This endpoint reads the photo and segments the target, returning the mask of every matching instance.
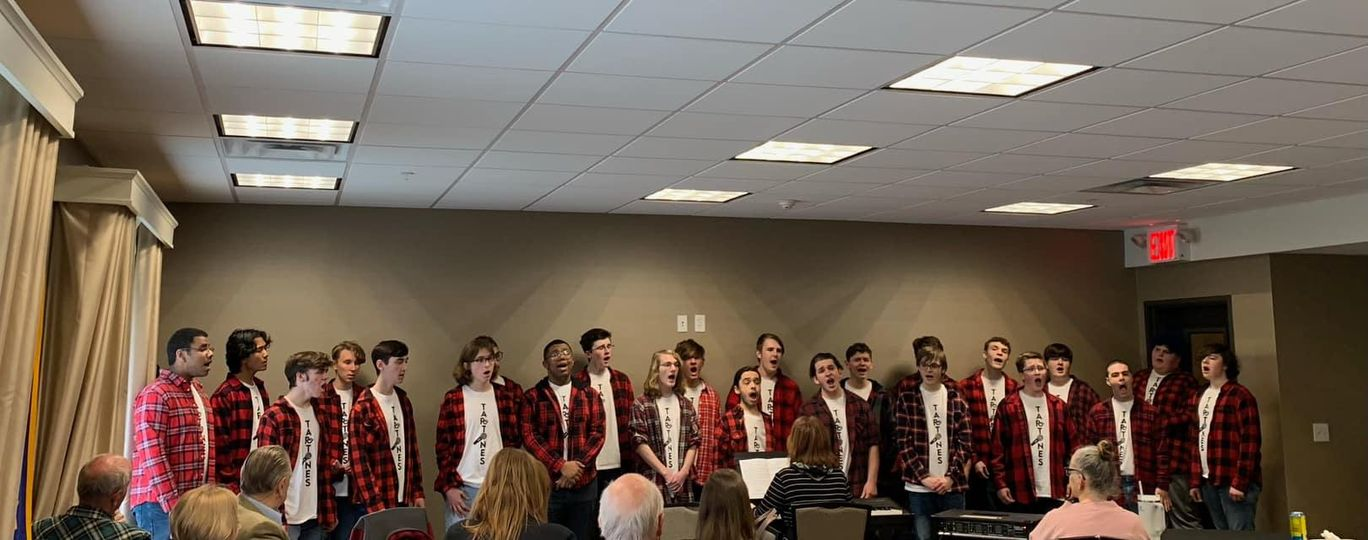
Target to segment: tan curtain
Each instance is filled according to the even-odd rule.
[[[51,516],[78,502],[75,489],[78,470],[89,458],[102,453],[120,453],[124,450],[125,414],[129,402],[128,385],[131,305],[137,220],[128,209],[116,205],[61,203],[58,208],[53,238],[43,360],[40,366],[38,447],[43,450],[35,458],[33,516]]]
[[[0,360],[0,440],[0,452],[5,464],[0,470],[0,536],[9,537],[14,533],[20,481],[26,472],[18,465],[27,445],[26,434],[36,355],[39,349],[57,156],[58,134],[9,84],[0,81]]]

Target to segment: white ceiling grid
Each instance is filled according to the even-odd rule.
[[[397,0],[379,3],[393,17],[378,59],[191,46],[180,0],[20,0],[20,4],[88,92],[77,108],[78,138],[103,165],[140,169],[166,201],[179,201],[692,215],[1113,229],[1207,214],[1239,211],[1368,190],[1368,2],[1360,0],[696,0]],[[1017,99],[881,90],[887,84],[956,54],[1098,65],[1101,69]],[[335,118],[361,122],[342,162],[249,160],[227,157],[211,116],[218,113]],[[1293,165],[1296,171],[1164,196],[1088,193],[1081,190],[1211,161]],[[736,162],[729,158],[771,139],[875,146],[880,149],[835,166]],[[229,175],[237,172],[341,176],[340,192],[233,187]],[[642,201],[642,197],[664,187],[753,191],[752,195],[719,206]],[[1094,209],[1056,216],[995,215],[981,209],[1025,200],[1097,204]]]

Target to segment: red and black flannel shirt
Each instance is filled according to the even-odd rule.
[[[1248,491],[1250,484],[1262,484],[1261,459],[1261,428],[1257,400],[1247,388],[1233,381],[1228,381],[1222,386],[1211,416],[1207,440],[1207,450],[1209,475],[1204,480],[1201,473],[1200,450],[1199,445],[1200,427],[1195,423],[1191,426],[1189,434],[1189,486],[1198,487],[1204,481],[1214,486],[1224,487],[1229,486],[1241,491]],[[1188,405],[1197,419],[1201,419],[1199,410],[1202,392],[1197,392]]]
[[[719,445],[717,468],[737,468],[736,454],[750,452],[744,417],[744,408],[740,405],[730,408],[722,416],[714,434]],[[772,416],[761,411],[762,417],[765,425],[766,447],[766,452],[782,451]]]
[[[880,439],[879,444],[880,462],[878,475],[880,486],[886,486],[890,489],[896,485],[900,488],[902,481],[896,441],[896,424],[894,398],[877,380],[868,380],[872,386],[867,402],[879,424]],[[846,388],[846,382],[850,379],[846,378],[841,381],[842,388]],[[881,487],[881,493],[886,490]]]
[[[349,424],[351,463],[353,468],[352,499],[369,513],[399,506],[398,480],[386,418],[371,387],[357,393]],[[425,499],[413,408],[404,390],[395,387],[404,418],[405,448],[405,490],[403,506],[414,506],[417,499]]]
[[[786,441],[794,423],[797,419],[804,400],[801,396],[801,392],[796,382],[779,371],[776,378],[773,402],[773,413],[771,413],[774,430],[767,429],[767,436],[770,431],[774,431],[779,443],[772,451],[786,451]],[[734,388],[729,393],[725,407],[729,410],[736,408],[740,403],[739,397]]]
[[[1027,413],[1019,392],[1012,394],[1001,403],[995,416],[992,440],[992,460],[990,467],[996,489],[1008,488],[1017,503],[1028,504],[1035,500],[1034,476]],[[1068,415],[1066,403],[1045,391],[1049,417],[1051,498],[1062,499],[1066,496],[1067,479],[1065,469],[1077,444],[1076,428]]]
[[[1195,423],[1194,408],[1188,407],[1195,395],[1200,394],[1198,382],[1192,374],[1175,370],[1161,380],[1151,405],[1155,406],[1164,434],[1163,443],[1171,456],[1180,459],[1188,454],[1189,430]],[[1134,375],[1135,396],[1143,401],[1148,394],[1147,387],[1152,369],[1145,369]],[[1172,474],[1186,474],[1181,464],[1172,468]]]
[[[203,387],[197,382],[161,368],[158,378],[138,393],[133,404],[134,445],[132,460],[132,477],[129,492],[130,508],[145,503],[157,503],[168,513],[174,508],[180,496],[191,489],[213,482],[215,472],[214,449],[214,417]],[[199,413],[191,391],[200,395],[204,402],[207,433],[201,431]]]
[[[854,497],[859,497],[868,478],[869,466],[869,448],[879,445],[880,437],[879,426],[868,403],[857,395],[843,389],[845,400],[845,412],[847,423],[847,437],[850,443],[849,472],[847,476]],[[813,398],[803,404],[800,410],[800,416],[815,416],[825,424],[831,434],[833,449],[839,452],[841,444],[835,437],[834,423],[835,419],[819,391]]]
[[[698,418],[698,431],[701,436],[694,468],[693,478],[695,483],[702,486],[716,469],[718,464],[719,442],[713,435],[720,421],[721,409],[717,394],[708,383],[703,382],[704,387],[695,406]]]
[[[230,374],[227,378],[216,390],[210,400],[215,419],[216,465],[215,477],[217,482],[235,492],[239,492],[239,478],[242,465],[251,450],[253,417],[254,413],[249,388],[234,375]],[[263,408],[270,405],[271,400],[263,381],[253,376],[253,381],[262,396]]]
[[[1073,380],[1068,393],[1067,405],[1068,413],[1078,427],[1078,431],[1082,434],[1091,410],[1102,399],[1091,386],[1077,377],[1071,376]]]
[[[339,456],[341,445],[340,417],[328,413],[317,398],[309,401],[319,425],[318,453],[315,457],[319,476],[315,480],[318,497],[318,523],[325,530],[330,530],[337,525],[337,511],[333,483],[336,479],[336,471],[330,466]],[[301,420],[294,408],[284,396],[266,408],[260,421],[257,435],[258,446],[279,445],[287,451],[292,467],[296,463],[301,444],[302,429]]]
[[[628,471],[632,470],[635,454],[630,434],[631,409],[636,398],[631,380],[626,374],[610,367],[610,384],[615,412],[617,431],[621,460],[621,469]],[[572,381],[584,387],[591,387],[587,366],[572,376]],[[599,388],[593,388],[596,392],[603,393]]]
[[[448,489],[462,487],[464,483],[458,472],[466,445],[467,432],[463,386],[457,386],[447,391],[439,410],[436,432],[436,456],[439,468],[434,487],[437,492],[444,495]],[[503,448],[521,447],[518,416],[521,404],[513,400],[513,392],[500,392],[495,389],[495,398],[499,431]]]
[[[353,475],[346,469],[350,464],[350,444],[349,421],[345,426],[341,397],[330,380],[326,386],[323,395],[315,401],[315,411],[319,418],[327,417],[335,420],[335,427],[337,434],[337,448],[332,454],[332,458],[326,462],[332,475],[332,482],[338,482],[345,478],[349,480],[348,486],[354,484]],[[366,387],[354,383],[352,390],[353,404]],[[352,411],[348,409],[346,415],[348,421]],[[349,488],[347,497],[350,499],[352,492]]]
[[[967,378],[961,380],[955,388],[968,407],[970,425],[973,447],[973,455],[970,462],[975,463],[981,461],[991,466],[993,425],[989,421],[989,406],[982,378],[984,369],[980,368]],[[1004,395],[1002,399],[1015,394],[1020,389],[1020,383],[1004,373]],[[996,409],[1000,404],[993,404],[990,406]]]
[[[1157,409],[1142,399],[1135,398],[1129,413],[1135,475],[1145,494],[1153,494],[1155,488],[1160,486],[1159,479],[1164,479],[1163,488],[1167,489],[1171,471],[1171,460],[1167,448],[1163,444],[1163,431]],[[1087,435],[1084,444],[1095,444],[1099,441],[1106,440],[1116,444],[1116,425],[1112,399],[1098,402],[1090,411],[1087,418]]]
[[[930,441],[931,433],[927,426],[924,401],[920,387],[914,387],[909,391],[904,392],[895,397],[896,417],[896,438],[899,450],[898,459],[901,464],[903,482],[919,484],[930,475],[929,462]],[[956,388],[949,385],[944,385],[946,392],[946,427],[950,440],[945,444],[950,453],[945,475],[952,480],[952,492],[965,492],[968,487],[967,468],[972,455],[971,432],[967,405],[961,398]]]
[[[527,392],[519,414],[524,449],[546,465],[554,484],[561,476],[560,470],[566,461],[564,448],[560,404],[548,379],[544,378]],[[605,442],[605,415],[601,398],[593,388],[571,380],[569,420],[567,434],[569,460],[581,463],[585,468],[578,480],[568,489],[579,489],[594,481],[597,475],[595,462]],[[623,431],[630,433],[629,425],[623,425]]]
[[[629,428],[634,447],[645,444],[663,464],[668,465],[663,424],[657,405],[656,400],[643,395],[633,403]],[[680,424],[674,450],[681,468],[690,449],[696,449],[700,442],[697,414],[688,398],[678,397],[680,412]],[[644,460],[638,460],[637,472],[654,482],[664,497],[665,504],[687,504],[695,502],[692,488],[686,485],[680,492],[670,492],[667,488],[667,481]]]

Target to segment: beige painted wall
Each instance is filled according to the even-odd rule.
[[[1368,324],[1368,257],[1309,255],[1277,255],[1270,258],[1279,355],[1279,376],[1283,390],[1281,415],[1289,510],[1306,511],[1312,532],[1328,528],[1346,537],[1368,538],[1368,459],[1364,458],[1368,442],[1368,402],[1363,391],[1364,380],[1368,380],[1368,357],[1362,347]],[[1331,442],[1316,443],[1312,440],[1312,422],[1330,423]]]
[[[754,336],[767,330],[786,339],[785,372],[796,375],[806,394],[815,388],[806,376],[808,358],[820,350],[841,354],[849,343],[864,339],[875,349],[876,373],[885,380],[911,371],[908,353],[913,337],[933,333],[945,342],[953,376],[963,376],[979,365],[982,340],[993,334],[1005,335],[1022,352],[1059,340],[1074,346],[1078,373],[1101,389],[1104,358],[1138,358],[1135,278],[1123,265],[1120,236],[1111,232],[662,217],[258,206],[176,205],[177,248],[166,255],[160,339],[181,325],[207,329],[221,352],[226,334],[239,325],[266,329],[275,339],[267,384],[273,395],[284,391],[283,362],[293,350],[328,349],[340,339],[354,339],[369,347],[382,338],[404,338],[413,350],[406,388],[414,396],[428,486],[435,472],[431,447],[436,411],[461,344],[481,332],[496,336],[506,352],[506,372],[527,385],[541,378],[540,349],[552,337],[574,342],[587,327],[602,326],[615,332],[615,364],[640,382],[651,352],[692,336],[708,348],[707,379],[727,385],[735,368],[754,361]],[[681,313],[707,315],[707,333],[675,333],[674,316]],[[207,381],[213,388],[225,377],[220,354]]]

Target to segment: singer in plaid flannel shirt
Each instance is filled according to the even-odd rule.
[[[228,376],[212,395],[211,404],[216,420],[216,481],[237,493],[241,467],[251,449],[255,448],[254,439],[256,435],[253,427],[259,425],[260,416],[272,401],[263,382],[255,375],[267,368],[271,339],[266,332],[254,329],[236,329],[228,337],[225,348]],[[251,389],[257,390],[256,397],[252,395]]]
[[[633,403],[629,429],[638,459],[638,472],[655,483],[660,490],[666,504],[686,504],[694,502],[692,476],[700,440],[697,415],[691,402],[684,397],[683,386],[679,384],[679,355],[670,349],[653,353],[642,396]]]
[[[359,394],[353,408],[349,424],[354,499],[370,513],[401,506],[425,507],[425,498],[413,409],[406,392],[397,386],[405,378],[409,352],[405,344],[394,339],[379,342],[371,351],[371,360],[377,371],[376,383]],[[399,443],[390,435],[401,430],[403,442]],[[398,403],[386,411],[381,400]],[[401,412],[402,424],[393,414],[395,407]]]
[[[1020,391],[1010,396],[1001,403],[994,419],[991,468],[999,500],[1011,508],[1032,513],[1042,513],[1057,506],[1066,495],[1067,480],[1065,466],[1077,444],[1076,427],[1068,415],[1066,403],[1044,391],[1047,377],[1044,360],[1037,353],[1027,352],[1017,358],[1017,368],[1024,376],[1025,381]],[[1048,411],[1048,423],[1041,431],[1048,434],[1049,442],[1048,452],[1049,496],[1037,493],[1033,463],[1039,456],[1032,457],[1034,443],[1030,437],[1030,416],[1023,401],[1023,395],[1044,401]]]
[[[719,443],[717,468],[738,468],[736,454],[751,452],[779,452],[781,447],[772,417],[759,409],[760,372],[757,366],[747,366],[739,369],[734,375],[732,393],[740,395],[741,399],[739,404],[728,409],[721,417],[715,432],[715,438]],[[748,413],[760,416],[763,427],[763,447],[757,447],[761,444],[758,440],[753,442],[746,426],[745,418]]]
[[[299,452],[307,443],[304,424],[297,409],[311,408],[317,425],[308,427],[314,432],[314,455],[302,465],[314,467],[312,476],[305,475],[305,485],[298,484],[292,479],[286,499],[302,500],[304,490],[312,490],[316,497],[316,514],[312,517],[290,515],[289,503],[285,504],[284,524],[296,538],[321,538],[323,532],[333,530],[337,524],[337,511],[333,483],[338,473],[331,465],[338,460],[342,441],[340,416],[329,415],[321,404],[321,399],[329,383],[327,376],[332,363],[330,356],[323,352],[307,351],[293,354],[286,363],[285,375],[291,386],[289,392],[267,408],[261,420],[257,436],[257,446],[279,445],[287,451],[293,469],[299,462]]]
[[[492,384],[495,359],[493,341],[478,336],[464,346],[453,373],[457,385],[446,393],[439,410],[436,434],[436,454],[439,468],[434,487],[446,500],[447,527],[464,520],[468,514],[493,456],[501,449],[521,446],[518,415],[521,403],[514,401],[512,392],[500,392]],[[468,441],[467,408],[467,391],[478,401],[481,394],[488,400],[488,392],[492,392],[494,411],[486,411],[484,419],[493,418],[492,426],[479,421],[480,430],[486,430],[472,442]],[[463,464],[479,474],[477,479],[463,478],[460,473]],[[491,432],[498,432],[498,444],[494,445],[491,437],[485,436]],[[470,450],[478,455],[466,456],[467,446],[471,446]]]
[[[548,375],[527,391],[520,414],[523,448],[546,466],[554,483],[548,514],[548,521],[566,526],[579,538],[589,538],[597,499],[596,460],[605,443],[603,403],[595,389],[574,384],[569,373],[575,361],[569,344],[562,340],[552,340],[543,349],[543,363]]]
[[[675,351],[683,361],[683,384],[685,391],[685,397],[689,398],[698,416],[698,432],[700,436],[697,457],[694,463],[692,478],[698,489],[701,489],[718,465],[720,440],[714,436],[720,421],[721,407],[717,393],[701,376],[706,361],[704,348],[692,339],[687,339],[676,344]]]
[[[1137,399],[1133,391],[1134,386],[1128,363],[1118,360],[1114,360],[1107,365],[1107,382],[1112,391],[1113,397],[1095,405],[1087,417],[1085,438],[1082,444],[1095,444],[1104,439],[1116,444],[1118,465],[1124,463],[1126,452],[1131,452],[1133,472],[1121,471],[1122,491],[1121,503],[1133,512],[1138,512],[1137,492],[1158,494],[1162,500],[1167,499],[1168,482],[1159,483],[1159,478],[1168,479],[1170,474],[1171,460],[1166,447],[1162,443],[1162,426],[1157,415],[1157,409],[1143,400]],[[1124,445],[1118,443],[1117,428],[1117,406],[1130,406],[1126,419],[1130,440]]]
[[[1239,362],[1234,352],[1223,345],[1211,345],[1205,348],[1201,365],[1202,374],[1210,382],[1207,388],[1194,395],[1189,407],[1196,414],[1197,422],[1191,429],[1188,464],[1189,493],[1195,501],[1204,502],[1217,529],[1253,530],[1253,522],[1262,483],[1260,418],[1257,401],[1251,392],[1238,382]],[[1209,392],[1217,392],[1214,400],[1208,401],[1205,395]]]
[[[761,410],[772,417],[776,440],[780,443],[773,451],[785,451],[786,442],[793,423],[797,418],[803,403],[801,392],[796,382],[783,373],[780,366],[784,351],[783,342],[777,335],[766,333],[757,338],[756,352],[757,364],[762,378],[759,405]],[[727,397],[726,408],[730,410],[736,407],[741,401],[734,388]],[[765,388],[772,380],[772,395],[766,395]]]
[[[917,367],[923,381],[919,387],[905,391],[896,397],[896,423],[899,459],[903,464],[903,479],[918,538],[928,539],[932,537],[930,516],[945,510],[964,508],[967,488],[969,460],[972,455],[970,429],[967,413],[967,406],[959,396],[956,387],[942,383],[948,362],[942,349],[924,347],[916,350]]]
[[[854,498],[872,498],[878,495],[879,441],[880,437],[879,427],[867,402],[841,387],[839,383],[842,367],[838,359],[830,353],[817,353],[810,362],[810,376],[819,388],[818,393],[800,407],[800,416],[815,416],[827,427],[832,439],[833,450],[837,453],[838,459],[847,465],[845,472]],[[839,426],[828,399],[834,402],[844,401],[845,426]],[[848,442],[849,456],[841,456],[842,449]],[[838,431],[844,431],[846,441],[840,441],[837,437]]]

